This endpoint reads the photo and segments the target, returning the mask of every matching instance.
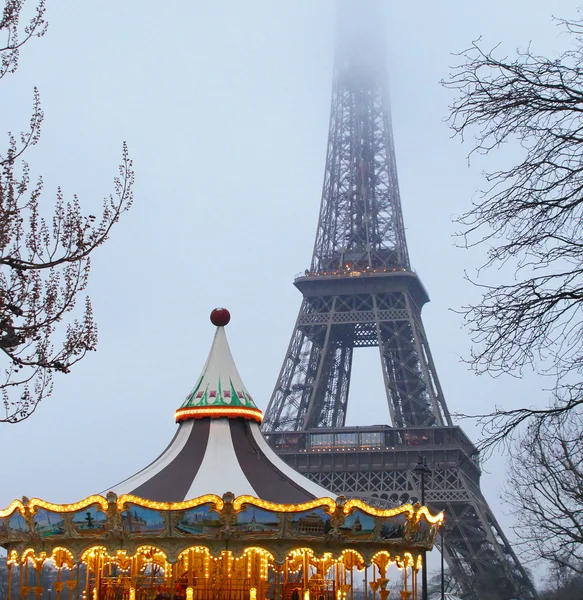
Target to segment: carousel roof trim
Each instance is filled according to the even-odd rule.
[[[182,511],[205,504],[213,504],[217,510],[222,511],[227,503],[231,504],[236,513],[248,504],[276,512],[300,513],[320,507],[327,507],[329,514],[337,514],[346,518],[357,509],[374,517],[387,518],[403,515],[414,525],[423,519],[430,524],[441,524],[444,518],[444,511],[433,514],[426,506],[405,504],[389,509],[382,509],[370,506],[357,499],[323,497],[314,499],[304,503],[279,503],[267,501],[252,495],[237,495],[227,492],[222,497],[215,494],[207,494],[193,498],[187,501],[171,502],[162,502],[154,501],[130,494],[117,495],[110,492],[106,497],[100,494],[87,497],[76,503],[62,504],[53,503],[37,498],[25,501],[15,500],[5,509],[0,511],[5,516],[10,516],[16,510],[23,514],[29,512],[33,515],[42,510],[58,513],[74,513],[95,505],[105,512],[110,505],[115,505],[119,511],[125,510],[128,503],[159,511]]]

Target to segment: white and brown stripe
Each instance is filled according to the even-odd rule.
[[[290,504],[307,502],[317,497],[330,497],[334,495],[295,471],[281,460],[269,447],[263,437],[256,422],[240,418],[232,419],[224,418],[214,419],[207,418],[186,421],[180,424],[178,430],[171,443],[161,455],[143,470],[111,488],[117,495],[132,494],[152,501],[169,502],[178,502],[208,494],[222,495],[228,491],[236,495],[251,495],[270,502]]]

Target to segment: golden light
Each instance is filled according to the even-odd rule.
[[[179,409],[175,412],[175,420],[178,422],[189,419],[216,418],[224,417],[231,418],[239,418],[241,417],[251,419],[261,423],[263,418],[263,414],[259,409],[247,408],[236,406],[231,407],[227,406],[201,407],[183,408]]]

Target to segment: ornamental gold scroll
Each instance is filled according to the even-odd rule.
[[[92,496],[76,504],[56,505],[38,499],[15,501],[5,510],[0,511],[0,545],[20,553],[31,547],[50,553],[54,547],[67,547],[80,554],[99,540],[106,541],[109,549],[137,547],[148,539],[161,547],[172,546],[173,554],[194,543],[203,544],[219,553],[228,543],[231,548],[254,541],[265,546],[282,545],[299,546],[306,543],[322,552],[349,547],[357,548],[367,554],[389,547],[395,552],[431,550],[443,517],[442,513],[434,515],[424,506],[407,504],[388,510],[376,509],[359,500],[321,498],[305,504],[275,504],[249,496],[234,497],[230,492],[222,496],[207,495],[186,502],[172,503],[155,502],[129,495],[117,496],[111,493],[106,496]]]

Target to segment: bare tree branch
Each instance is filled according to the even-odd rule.
[[[517,445],[511,451],[512,458],[505,498],[513,508],[518,522],[514,532],[531,558],[549,561],[553,566],[583,575],[583,444],[583,406],[564,413],[554,415],[539,423],[531,423]]]
[[[19,422],[31,416],[41,400],[52,393],[54,372],[66,373],[89,352],[96,349],[97,331],[89,298],[85,298],[83,312],[76,311],[78,295],[85,290],[89,275],[91,253],[108,239],[113,227],[132,204],[134,175],[126,144],[124,142],[119,174],[114,181],[114,193],[104,199],[100,217],[83,213],[79,199],[75,196],[67,202],[61,190],[57,191],[52,217],[41,203],[43,180],[39,177],[35,183],[31,182],[29,165],[22,159],[27,150],[39,142],[43,117],[39,92],[35,87],[32,114],[28,129],[16,137],[9,133],[6,151],[0,153],[0,356],[3,360],[0,382],[5,415],[0,421]],[[0,68],[0,78],[16,70],[21,47],[34,37],[42,37],[46,31],[45,0],[37,0],[27,26],[21,27],[20,21],[27,0],[6,0],[0,24]]]
[[[501,55],[499,46],[487,52],[479,40],[458,56],[462,60],[443,84],[456,92],[457,98],[451,108],[449,123],[456,135],[472,139],[471,156],[487,155],[507,144],[513,146],[518,160],[506,168],[485,173],[487,187],[468,211],[457,220],[462,227],[459,234],[463,247],[487,247],[486,261],[478,271],[479,281],[471,281],[483,292],[479,303],[463,307],[462,312],[473,343],[469,364],[478,373],[521,375],[526,367],[551,378],[551,403],[547,409],[522,408],[508,411],[501,407],[490,415],[479,415],[487,435],[484,445],[495,444],[511,436],[517,426],[531,418],[539,420],[572,410],[580,405],[583,377],[583,21],[557,20],[558,24],[572,39],[574,47],[554,59],[537,55],[530,48],[519,50],[513,58]],[[495,283],[482,283],[487,277],[494,277]]]

